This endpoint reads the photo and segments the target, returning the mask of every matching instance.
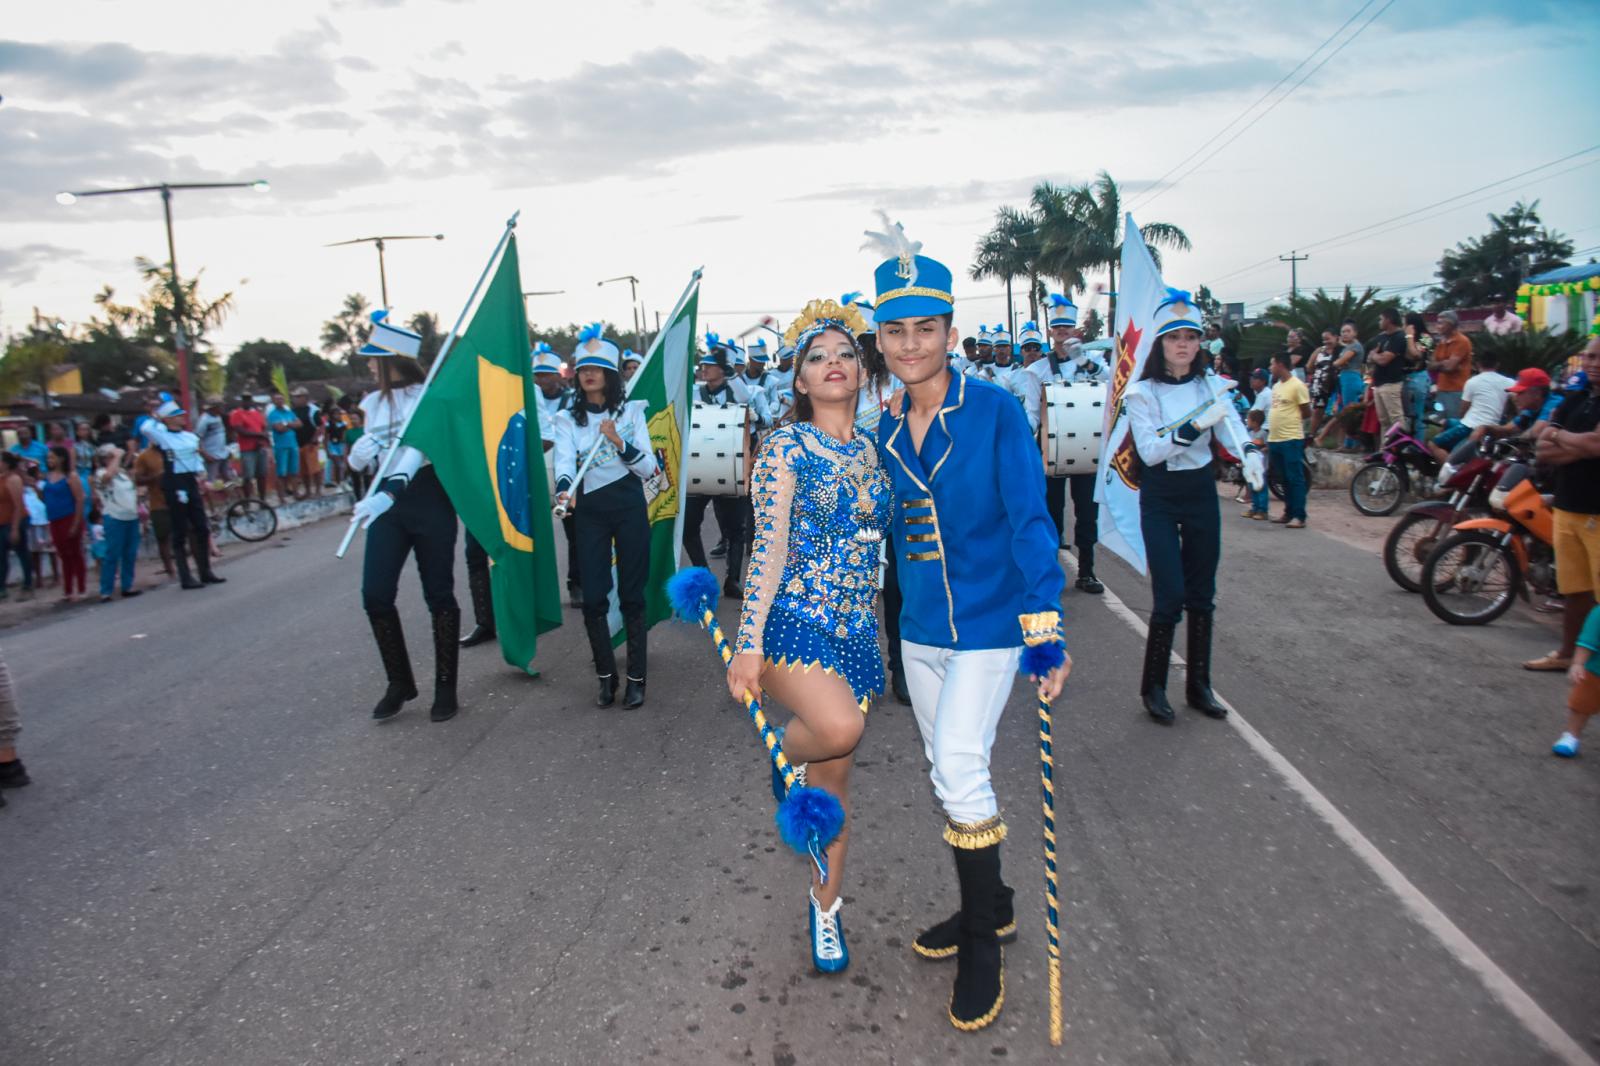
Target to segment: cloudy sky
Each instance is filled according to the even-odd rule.
[[[999,284],[964,279],[974,245],[1000,203],[1022,203],[1036,181],[1079,182],[1107,169],[1128,191],[1137,217],[1184,226],[1196,247],[1167,261],[1168,281],[1258,305],[1289,286],[1279,254],[1310,247],[1300,285],[1426,283],[1442,247],[1484,228],[1483,215],[1527,196],[1584,250],[1600,246],[1599,151],[1600,125],[1600,77],[1593,60],[1600,6],[1587,0],[1314,0],[1180,4],[1133,0],[1091,5],[1035,0],[703,0],[697,4],[295,0],[249,4],[61,1],[8,6],[0,42],[0,329],[17,329],[36,308],[71,322],[89,317],[100,285],[135,293],[134,255],[165,258],[158,199],[151,194],[56,205],[56,191],[154,182],[270,179],[272,192],[187,192],[175,198],[180,270],[237,293],[237,311],[217,338],[224,350],[258,335],[314,345],[320,324],[352,290],[377,299],[376,257],[369,247],[323,248],[329,242],[381,233],[445,233],[447,239],[390,246],[390,297],[398,312],[458,310],[507,216],[520,207],[523,287],[566,291],[530,302],[534,321],[630,320],[627,285],[596,287],[600,278],[635,273],[647,310],[665,312],[695,265],[706,266],[702,316],[724,333],[871,282],[860,235],[881,205],[957,271],[958,324],[965,330],[1004,317]]]

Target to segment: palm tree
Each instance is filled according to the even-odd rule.
[[[1101,171],[1093,183],[1068,188],[1064,195],[1064,212],[1077,224],[1046,235],[1043,251],[1046,256],[1070,252],[1073,260],[1081,270],[1108,269],[1111,318],[1115,322],[1116,270],[1121,260],[1123,236],[1123,199],[1119,187],[1107,172]],[[1191,242],[1182,229],[1170,222],[1142,223],[1140,231],[1157,267],[1161,267],[1160,246],[1186,252],[1192,248]]]
[[[425,368],[431,364],[441,348],[444,337],[439,330],[438,316],[431,312],[416,312],[407,322],[408,327],[420,336],[421,340],[419,347],[419,361]]]
[[[359,350],[367,341],[371,328],[366,315],[370,306],[364,295],[353,293],[346,296],[338,313],[323,323],[320,339],[321,350],[325,353],[338,351],[352,369],[359,368],[360,361]]]
[[[1033,318],[1037,319],[1038,261],[1040,249],[1037,230],[1032,216],[1009,206],[1001,206],[996,212],[994,227],[980,238],[970,273],[974,280],[992,278],[1006,282],[1008,320],[1014,320],[1011,287],[1013,278],[1026,276],[1029,280],[1029,295]],[[1010,332],[1014,327],[1014,321],[1008,321],[1006,328]]]
[[[1349,286],[1345,286],[1341,295],[1332,295],[1322,289],[1293,296],[1285,302],[1268,306],[1262,313],[1263,318],[1300,331],[1302,336],[1315,342],[1323,330],[1331,327],[1335,332],[1346,319],[1355,320],[1358,337],[1367,338],[1377,332],[1380,306],[1377,287],[1369,287],[1357,296]]]
[[[1030,199],[1030,208],[1040,242],[1039,273],[1057,280],[1064,295],[1086,287],[1084,264],[1079,260],[1076,248],[1083,223],[1069,213],[1067,206],[1068,189],[1048,182],[1043,182],[1035,186]]]

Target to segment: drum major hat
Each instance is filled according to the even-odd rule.
[[[1012,338],[1010,333],[1002,326],[997,326],[991,334],[991,343],[995,346],[1012,346]]]
[[[841,296],[839,303],[842,307],[853,308],[860,315],[866,326],[865,332],[870,332],[875,324],[876,312],[873,304],[867,301],[862,293],[858,291],[852,291]]]
[[[1067,295],[1060,294],[1049,294],[1048,326],[1062,326],[1075,327],[1077,323],[1077,308]]]
[[[638,364],[642,363],[642,357],[637,353],[629,349],[624,349],[621,355],[621,362],[624,364],[631,363]]]
[[[373,312],[370,317],[372,323],[369,338],[358,354],[362,356],[377,357],[403,356],[413,358],[418,358],[421,344],[421,335],[392,324],[388,320],[391,311],[385,309]]]
[[[1202,332],[1201,315],[1189,292],[1169,287],[1162,302],[1158,304],[1154,314],[1155,338],[1180,329],[1191,329],[1197,332]]]
[[[979,328],[976,335],[976,344],[980,347],[992,347],[992,333],[988,326],[980,324]]]
[[[603,325],[597,322],[583,328],[579,333],[577,347],[574,353],[575,359],[575,369],[592,366],[613,371],[618,371],[620,352],[617,345],[603,336]]]
[[[1043,335],[1034,321],[1030,320],[1024,324],[1018,335],[1018,347],[1025,347],[1031,344],[1043,347],[1044,341]]]
[[[532,373],[536,375],[543,374],[560,374],[563,366],[560,356],[545,342],[540,342],[532,348],[530,353]]]
[[[748,353],[749,362],[754,362],[765,366],[769,360],[768,350],[764,338],[758,338],[749,346]]]
[[[934,259],[920,254],[922,243],[910,241],[899,222],[892,223],[881,209],[878,213],[884,228],[883,232],[866,231],[867,241],[862,247],[886,257],[875,270],[876,301],[873,316],[876,323],[953,313],[952,274],[948,267]]]

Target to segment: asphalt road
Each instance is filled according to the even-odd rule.
[[[384,727],[366,717],[382,682],[357,595],[359,561],[332,559],[343,522],[313,526],[225,567],[229,585],[196,593],[168,588],[3,635],[26,718],[21,750],[35,779],[0,815],[0,1064],[828,1063],[1059,1062],[1077,1063],[1534,1064],[1600,1056],[1600,754],[1562,763],[1546,754],[1562,717],[1563,683],[1514,668],[1550,644],[1548,628],[1521,616],[1481,630],[1450,629],[1388,583],[1371,551],[1323,535],[1235,521],[1228,505],[1216,687],[1417,894],[1407,899],[1234,728],[1185,711],[1171,730],[1144,720],[1135,696],[1142,640],[1108,602],[1069,592],[1065,603],[1076,672],[1056,715],[1067,1028],[1064,1048],[1046,1044],[1039,789],[1034,706],[1020,685],[1002,725],[994,773],[1011,829],[1005,866],[1024,903],[1021,941],[1007,950],[1008,1006],[995,1028],[967,1037],[944,1021],[951,965],[921,962],[908,948],[916,928],[954,908],[954,879],[909,711],[891,702],[874,710],[859,754],[845,924],[854,963],[836,979],[812,974],[805,941],[805,867],[776,842],[766,770],[744,715],[726,699],[707,638],[677,623],[654,631],[649,705],[639,713],[596,709],[577,612],[541,646],[539,680],[507,671],[492,646],[463,653],[463,714],[447,725],[427,722],[425,699]],[[425,613],[413,578],[401,602],[420,676],[432,670]],[[1563,1060],[1507,1002],[1518,989],[1572,1045]],[[1140,616],[1149,604],[1142,578],[1108,560],[1102,576]],[[1425,914],[1445,915],[1461,938],[1442,937]]]

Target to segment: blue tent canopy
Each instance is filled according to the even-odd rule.
[[[1532,285],[1569,283],[1583,281],[1591,277],[1600,276],[1600,263],[1592,262],[1557,269],[1526,278],[1524,283]]]

